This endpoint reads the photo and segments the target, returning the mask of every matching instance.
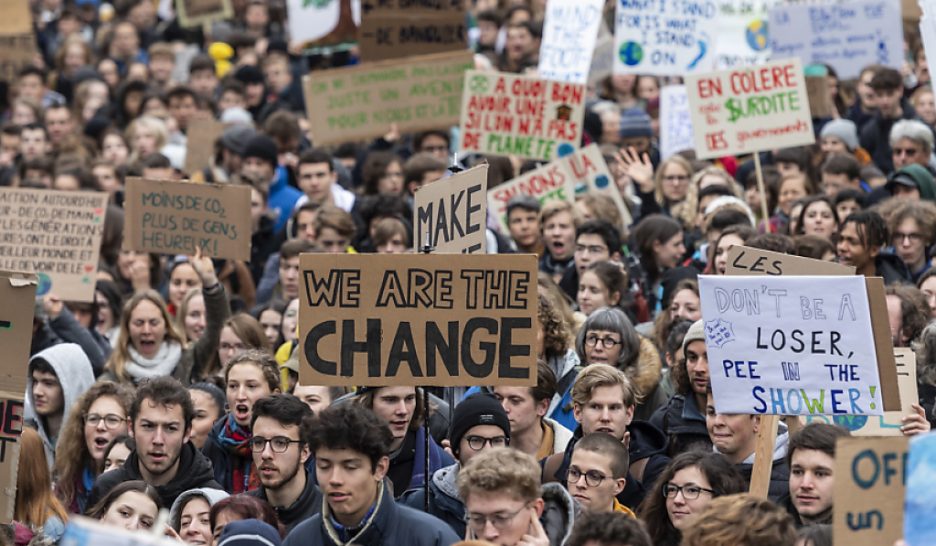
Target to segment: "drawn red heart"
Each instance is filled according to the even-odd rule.
[[[94,214],[99,216],[103,214],[104,212],[103,208],[97,208],[95,209],[94,210]]]
[[[84,266],[84,270],[89,273],[93,271],[94,271],[95,268],[93,264],[87,264]]]

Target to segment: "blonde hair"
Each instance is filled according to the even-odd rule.
[[[504,447],[488,450],[472,458],[469,463],[458,472],[457,485],[460,498],[465,502],[472,492],[479,491],[491,493],[500,492],[510,494],[519,500],[529,502],[541,497],[541,470],[536,460],[530,455],[513,448]]]
[[[589,401],[596,388],[610,386],[620,386],[623,392],[623,400],[626,406],[634,406],[638,403],[636,392],[630,381],[623,371],[606,364],[591,364],[580,371],[572,387],[571,396],[574,405],[583,406]]]
[[[554,216],[563,212],[567,212],[571,215],[574,227],[577,228],[581,222],[581,218],[573,204],[567,201],[552,201],[543,206],[540,215],[540,229],[542,230],[547,221]]]
[[[161,119],[151,115],[144,115],[132,121],[127,128],[125,138],[132,152],[129,162],[132,163],[142,158],[137,155],[137,150],[133,149],[135,137],[136,133],[142,129],[146,129],[156,134],[156,151],[162,149],[167,143],[169,136],[169,132],[165,122]]]
[[[672,204],[669,208],[670,216],[680,222],[684,227],[693,225],[697,214],[698,186],[690,181],[685,198],[680,202]],[[669,165],[674,164],[684,169],[687,175],[693,180],[694,171],[690,161],[679,155],[674,155],[660,163],[654,178],[654,198],[660,206],[666,208],[667,203],[662,190],[664,172]]]
[[[735,546],[788,546],[795,543],[797,537],[793,520],[787,512],[769,500],[761,499],[748,494],[736,494],[714,498],[683,534],[682,546],[721,546],[727,544]]]

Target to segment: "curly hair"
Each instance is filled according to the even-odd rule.
[[[543,350],[545,359],[564,356],[569,347],[570,332],[567,324],[550,298],[543,294],[538,294],[538,321],[544,335]]]
[[[607,546],[620,544],[630,546],[652,546],[653,544],[643,522],[628,515],[620,512],[605,513],[583,512],[580,516],[576,516],[572,532],[565,544],[569,546],[585,546],[589,544],[596,544]]]
[[[392,435],[387,425],[370,410],[357,404],[341,404],[327,408],[314,417],[304,421],[302,435],[313,453],[322,448],[335,450],[346,449],[360,453],[369,459],[374,470],[381,459],[389,454],[392,441]]]
[[[918,340],[924,329],[930,321],[931,315],[931,310],[926,297],[919,288],[908,285],[890,285],[885,288],[885,295],[897,297],[900,301],[901,324],[900,339],[894,340],[897,346],[906,346]]]
[[[268,350],[253,349],[249,349],[237,355],[229,362],[225,372],[225,383],[227,383],[230,371],[235,365],[244,364],[253,364],[259,368],[271,392],[277,392],[281,384],[280,374],[278,365],[274,357]]]
[[[473,491],[493,492],[510,494],[515,498],[529,502],[539,498],[541,494],[541,471],[538,463],[532,456],[513,448],[504,447],[489,450],[475,456],[458,472],[457,481],[459,497],[466,502]]]
[[[797,537],[794,523],[791,516],[783,509],[770,501],[747,494],[736,494],[713,499],[710,504],[701,511],[691,527],[685,533],[682,546],[721,546],[727,544],[735,546],[788,546],[796,542]]]

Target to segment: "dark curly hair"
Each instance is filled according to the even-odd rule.
[[[392,441],[392,435],[388,427],[370,410],[358,404],[341,404],[327,408],[311,419],[306,420],[303,427],[303,435],[314,454],[319,448],[336,449],[348,449],[363,454],[369,458],[374,470],[381,458],[389,454]]]
[[[538,320],[544,334],[544,358],[548,360],[553,357],[563,357],[568,350],[569,346],[570,333],[567,325],[559,311],[550,299],[541,293],[538,297]]]
[[[584,512],[576,518],[572,532],[566,543],[567,546],[584,546],[588,544],[599,544],[603,545],[620,544],[625,544],[629,546],[653,546],[651,539],[642,521],[620,512],[606,513]]]

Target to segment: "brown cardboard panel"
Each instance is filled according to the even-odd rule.
[[[185,171],[190,176],[203,169],[211,166],[215,141],[220,137],[224,130],[224,126],[221,122],[208,118],[191,119],[187,130]]]
[[[5,524],[11,523],[15,512],[16,490],[19,460],[20,444],[20,436],[22,431],[24,411],[23,394],[16,394],[5,392],[0,392],[0,412],[3,427],[0,431],[0,523]]]
[[[196,27],[209,22],[220,20],[227,19],[233,16],[233,10],[230,0],[176,0],[176,10],[181,26],[188,28]]]
[[[813,118],[825,118],[832,117],[834,107],[828,91],[828,79],[824,76],[805,76],[806,86],[811,114]]]
[[[855,267],[825,261],[789,255],[743,246],[736,246],[729,249],[727,274],[732,275],[840,275],[847,276],[855,274]]]
[[[488,164],[483,164],[421,187],[414,196],[415,203],[413,215],[414,237],[414,249],[418,252],[424,248],[427,234],[434,253],[457,253],[482,254],[486,252],[487,188]]]
[[[3,16],[0,20],[0,35],[7,36],[11,35],[32,34],[32,17],[29,6],[30,2],[27,0],[0,0],[0,12]]]
[[[882,399],[885,411],[901,411],[901,401],[898,386],[897,371],[888,318],[883,279],[878,277],[868,277],[866,281],[871,317],[879,375],[881,383]]]
[[[359,30],[359,45],[362,60],[368,62],[402,58],[419,55],[452,51],[461,51],[467,48],[467,31],[465,14],[463,10],[434,11],[397,8],[393,9],[380,9],[363,15],[361,26]]]

